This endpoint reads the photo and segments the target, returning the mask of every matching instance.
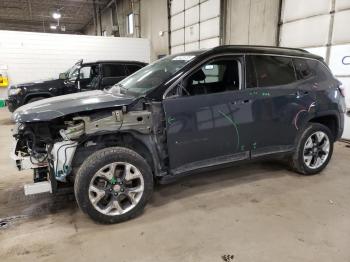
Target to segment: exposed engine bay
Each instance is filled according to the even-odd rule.
[[[16,139],[11,156],[16,162],[16,165],[19,170],[30,169],[34,169],[34,182],[44,181],[68,183],[74,181],[74,173],[81,163],[94,151],[107,146],[112,146],[123,143],[126,141],[132,132],[146,139],[157,139],[150,135],[156,129],[158,129],[158,124],[153,124],[152,117],[152,111],[159,106],[144,105],[136,111],[127,111],[125,106],[117,110],[107,110],[91,112],[88,114],[76,114],[55,119],[48,122],[40,122],[18,123],[13,131],[13,137]],[[100,142],[102,137],[103,143]]]

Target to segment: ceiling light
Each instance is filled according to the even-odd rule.
[[[55,25],[50,25],[50,29],[55,30],[57,29],[57,26]]]
[[[52,17],[55,19],[57,19],[57,20],[61,18],[61,14],[57,11],[56,11],[52,13]]]

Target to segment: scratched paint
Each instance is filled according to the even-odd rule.
[[[299,130],[297,123],[297,122],[299,118],[300,114],[304,113],[302,112],[310,113],[311,109],[316,106],[316,102],[312,102],[308,108],[309,109],[304,108],[298,111],[293,120],[294,125],[297,131],[298,130]]]
[[[232,118],[223,112],[219,110],[218,112],[225,118],[234,126],[237,136],[237,144],[236,148],[237,150],[239,149],[240,139],[238,128],[237,124],[234,122]]]

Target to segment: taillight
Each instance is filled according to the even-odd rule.
[[[343,84],[340,84],[338,87],[339,90],[342,96],[345,97],[345,86],[344,88]]]

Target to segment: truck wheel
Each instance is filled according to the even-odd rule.
[[[30,99],[27,101],[27,104],[30,103],[41,100],[47,98],[45,97],[34,97]]]
[[[328,127],[321,124],[315,123],[310,123],[304,130],[300,136],[297,145],[296,150],[290,160],[291,166],[295,171],[303,175],[311,175],[316,174],[322,171],[327,165],[331,158],[333,151],[333,147],[334,139],[332,134]]]
[[[79,169],[75,179],[74,189],[77,202],[82,211],[88,215],[94,220],[101,223],[109,224],[121,222],[133,218],[142,212],[153,191],[153,176],[150,168],[145,159],[136,152],[126,148],[120,147],[113,147],[100,150],[94,153],[84,161]]]

